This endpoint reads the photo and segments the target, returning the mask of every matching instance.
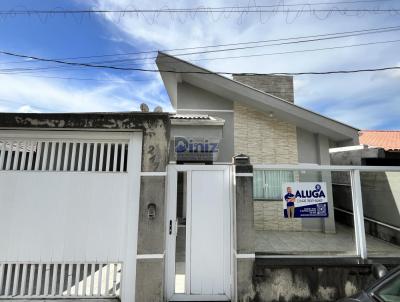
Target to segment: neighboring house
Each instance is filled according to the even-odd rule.
[[[379,172],[367,171],[361,173],[361,184],[363,199],[363,209],[365,217],[365,224],[366,232],[373,236],[400,246],[400,172]],[[330,148],[331,164],[338,165],[379,166],[400,166],[400,131],[363,130],[359,132],[359,137],[360,145],[346,147]],[[333,193],[336,194],[338,201],[336,211],[338,220],[344,221],[351,224],[353,209],[351,197],[351,187],[348,179],[342,174],[336,174],[333,180]]]
[[[368,165],[391,166],[400,166],[400,131],[384,131],[368,130],[364,130],[359,132],[359,136],[360,144],[368,146],[368,148],[381,148],[385,152],[380,152],[375,159],[372,157],[364,158],[362,165]]]
[[[333,164],[363,165],[370,166],[400,166],[400,131],[368,130],[363,130],[359,132],[359,145],[341,148],[330,148],[331,159]]]
[[[400,152],[400,131],[390,130],[363,130],[359,132],[359,136],[360,144],[367,145],[371,147],[380,147],[387,151],[392,152]]]

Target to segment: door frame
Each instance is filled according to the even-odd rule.
[[[165,259],[165,300],[182,301],[186,301],[195,300],[199,301],[203,300],[228,301],[233,297],[234,289],[234,279],[233,234],[234,209],[233,188],[233,165],[193,165],[185,164],[179,165],[170,163],[167,167],[166,190],[167,190],[166,199],[165,242],[166,242]],[[185,286],[185,294],[175,294],[175,259],[176,239],[177,225],[176,218],[177,196],[177,178],[178,172],[188,172],[187,177],[187,183],[191,184],[191,171],[222,171],[227,172],[227,179],[229,187],[229,213],[226,214],[226,224],[223,228],[229,230],[229,234],[226,234],[229,245],[229,260],[225,263],[229,263],[228,267],[224,267],[225,276],[224,279],[224,295],[190,295],[190,265],[190,246],[186,245]],[[187,222],[186,229],[186,242],[190,242],[190,231],[191,225]],[[190,202],[187,205],[187,221],[191,222],[190,211]],[[187,199],[191,195],[191,186],[187,186]],[[170,219],[172,222],[172,237],[170,234]]]

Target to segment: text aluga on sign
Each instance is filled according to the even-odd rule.
[[[326,182],[292,182],[282,184],[283,208],[285,218],[324,218],[328,217],[328,200],[326,194]]]

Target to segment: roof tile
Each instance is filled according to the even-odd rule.
[[[364,130],[359,132],[359,136],[360,144],[368,145],[372,147],[378,147],[382,148],[387,151],[400,151],[400,131],[390,131],[368,130]]]

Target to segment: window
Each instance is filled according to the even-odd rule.
[[[260,200],[282,200],[282,184],[288,182],[294,182],[294,176],[293,171],[278,171],[270,170],[266,171],[260,170],[256,170],[253,174],[253,198]]]
[[[400,301],[400,274],[396,274],[398,275],[396,276],[375,293],[382,301],[389,302],[396,302]]]

